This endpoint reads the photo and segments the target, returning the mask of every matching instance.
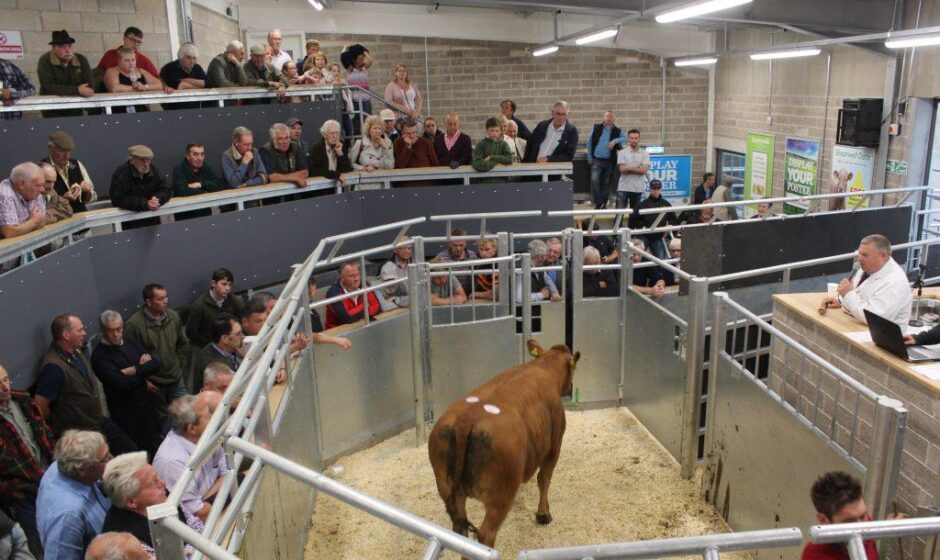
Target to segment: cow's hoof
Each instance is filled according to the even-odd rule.
[[[550,513],[541,514],[543,513],[536,513],[536,520],[539,524],[546,525],[552,521],[552,517]]]

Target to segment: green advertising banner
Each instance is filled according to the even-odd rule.
[[[756,199],[772,197],[772,191],[775,137],[773,135],[754,133],[748,133],[747,140],[744,185],[744,199]]]
[[[784,178],[784,196],[808,196],[817,194],[817,175],[820,143],[816,140],[793,138],[787,138],[786,143]],[[808,207],[808,203],[797,202],[784,204],[784,214],[804,214]]]

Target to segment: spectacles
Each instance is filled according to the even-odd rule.
[[[143,42],[142,38],[128,37],[126,38],[131,42],[136,45],[141,45],[144,43]]]

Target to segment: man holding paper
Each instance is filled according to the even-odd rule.
[[[843,279],[837,287],[838,297],[825,297],[822,303],[821,309],[842,307],[844,311],[859,320],[865,323],[865,309],[894,322],[905,328],[910,318],[912,299],[910,284],[904,271],[891,256],[891,248],[889,240],[882,235],[874,234],[862,238],[858,251],[858,264],[849,278]]]

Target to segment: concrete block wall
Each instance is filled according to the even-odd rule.
[[[171,59],[166,3],[162,0],[0,0],[0,20],[4,28],[21,30],[23,38],[26,59],[12,61],[23,70],[38,89],[38,80],[36,70],[38,59],[51,48],[48,44],[53,30],[67,29],[76,40],[76,51],[86,56],[92,68],[96,65],[105,51],[122,45],[123,30],[129,26],[139,27],[144,33],[143,53],[153,60],[158,67]]]
[[[661,143],[661,69],[657,60],[635,52],[595,48],[563,48],[554,55],[538,59],[525,52],[523,45],[502,42],[426,39],[398,37],[307,33],[307,38],[316,38],[330,61],[337,61],[344,45],[358,42],[369,48],[376,60],[369,73],[371,89],[381,96],[396,64],[403,63],[409,67],[410,77],[425,98],[425,114],[430,114],[441,121],[447,112],[455,111],[460,115],[463,129],[476,141],[483,137],[485,118],[499,114],[499,102],[505,98],[513,98],[518,106],[517,115],[531,128],[549,116],[550,104],[558,98],[570,102],[570,120],[578,127],[582,144],[594,124],[601,121],[605,110],[615,110],[618,125],[625,130],[635,127],[641,130],[643,143]],[[703,172],[707,134],[708,74],[701,70],[669,67],[667,75],[665,143],[668,153],[693,155],[696,175]]]
[[[785,143],[788,136],[814,139],[822,142],[820,157],[821,174],[817,193],[830,193],[832,182],[831,155],[836,136],[839,110],[844,99],[868,97],[883,98],[887,58],[855,47],[833,46],[819,56],[770,62],[752,61],[746,56],[721,58],[716,67],[716,90],[714,132],[716,147],[743,153],[748,132],[768,133],[775,135],[774,181],[774,196],[783,196]],[[731,49],[748,49],[767,48],[772,44],[789,44],[806,37],[790,33],[774,33],[761,29],[731,31],[729,41]],[[891,139],[887,148],[892,159],[906,159],[907,131],[902,128],[902,136]],[[826,77],[827,55],[831,55],[828,109],[826,103]],[[903,178],[887,175],[885,184],[889,187],[901,185]]]
[[[193,41],[197,46],[200,54],[199,61],[203,68],[207,69],[209,63],[213,57],[224,51],[226,45],[233,40],[240,39],[240,35],[238,21],[230,17],[194,3],[191,6]]]
[[[878,393],[899,399],[909,411],[908,427],[904,442],[897,496],[900,508],[907,513],[915,512],[918,506],[936,505],[940,494],[940,404],[933,391],[908,376],[889,371],[883,363],[845,341],[835,340],[831,333],[817,333],[815,323],[779,305],[774,305],[774,326],[804,345],[842,371]],[[795,355],[774,340],[773,359],[768,384],[772,390],[783,395],[787,402],[797,407],[804,401],[814,402],[816,381],[820,372],[816,366],[794,359]],[[862,428],[853,455],[866,465],[874,411],[872,404],[863,398],[858,415]],[[843,388],[837,418],[839,433],[836,440],[840,445],[848,446],[847,431],[854,419],[855,393]],[[823,375],[819,426],[827,431],[834,404],[835,381]]]

